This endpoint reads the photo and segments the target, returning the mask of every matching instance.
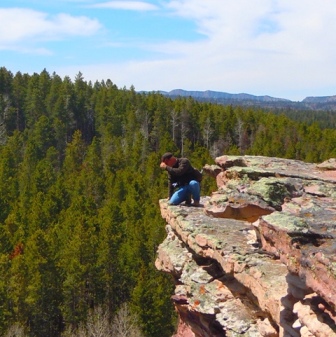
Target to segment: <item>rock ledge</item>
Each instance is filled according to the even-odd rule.
[[[161,215],[166,221],[167,236],[157,251],[156,269],[172,274],[175,284],[175,292],[172,298],[180,318],[179,336],[189,337],[246,336],[263,336],[267,337],[286,336],[310,336],[325,337],[336,336],[336,192],[336,163],[332,159],[318,165],[294,160],[256,156],[225,156],[216,158],[216,164],[204,166],[204,172],[216,178],[218,190],[210,196],[201,198],[202,207],[170,206],[165,199],[160,200]]]

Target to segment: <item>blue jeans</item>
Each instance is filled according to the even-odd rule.
[[[190,198],[190,194],[195,202],[200,200],[200,184],[196,180],[192,180],[186,185],[181,187],[175,192],[173,194],[169,201],[169,204],[176,205],[177,205]]]

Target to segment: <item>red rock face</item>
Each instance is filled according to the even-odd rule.
[[[216,159],[215,165],[206,165],[203,171],[216,179],[219,190],[211,196],[201,198],[202,208],[179,206],[169,206],[166,200],[160,200],[161,213],[167,222],[167,237],[158,250],[156,265],[158,269],[173,275],[176,286],[172,299],[180,316],[180,324],[174,337],[241,336],[336,336],[336,222],[336,160],[330,160],[318,165],[277,158],[246,156],[223,156]]]
[[[207,215],[216,217],[220,218],[224,218],[240,220],[247,221],[252,223],[259,219],[260,216],[269,214],[275,211],[275,209],[269,206],[261,200],[257,201],[251,200],[239,196],[236,198],[231,198],[227,201],[223,203],[212,200],[212,203],[208,205],[205,211]]]
[[[190,327],[181,320],[179,320],[179,322],[176,334],[175,334],[171,337],[195,337],[195,335],[192,331]]]

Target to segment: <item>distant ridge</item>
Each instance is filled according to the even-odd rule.
[[[234,94],[209,90],[203,91],[191,91],[180,89],[175,89],[169,92],[165,91],[157,91],[165,96],[173,98],[184,97],[191,97],[196,100],[204,102],[208,102],[225,105],[257,106],[272,109],[282,109],[289,110],[287,109],[303,110],[326,111],[336,111],[336,95],[333,96],[307,97],[301,101],[292,101],[288,99],[271,97],[267,95],[257,96],[245,93]]]
[[[186,97],[190,96],[196,98],[196,97],[200,98],[209,99],[223,99],[246,100],[252,100],[266,102],[275,102],[279,101],[284,102],[290,102],[290,100],[281,98],[275,98],[267,95],[261,96],[257,96],[245,93],[233,94],[222,92],[208,90],[204,91],[188,91],[181,89],[175,89],[169,92],[165,92],[161,91],[161,93],[167,96],[171,96],[175,97],[177,96]]]
[[[336,102],[336,95],[332,96],[328,96],[314,97],[307,97],[301,102],[314,103],[321,103]]]

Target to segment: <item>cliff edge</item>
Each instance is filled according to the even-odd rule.
[[[180,319],[177,335],[186,337],[253,336],[275,337],[280,336],[307,336],[327,337],[336,336],[336,162],[333,158],[319,165],[293,160],[256,156],[223,156],[216,158],[214,165],[206,165],[203,170],[216,179],[218,190],[210,196],[201,198],[202,207],[169,206],[166,199],[160,200],[161,215],[166,221],[167,237],[157,250],[156,269],[172,274],[175,284],[175,291],[172,298]]]

